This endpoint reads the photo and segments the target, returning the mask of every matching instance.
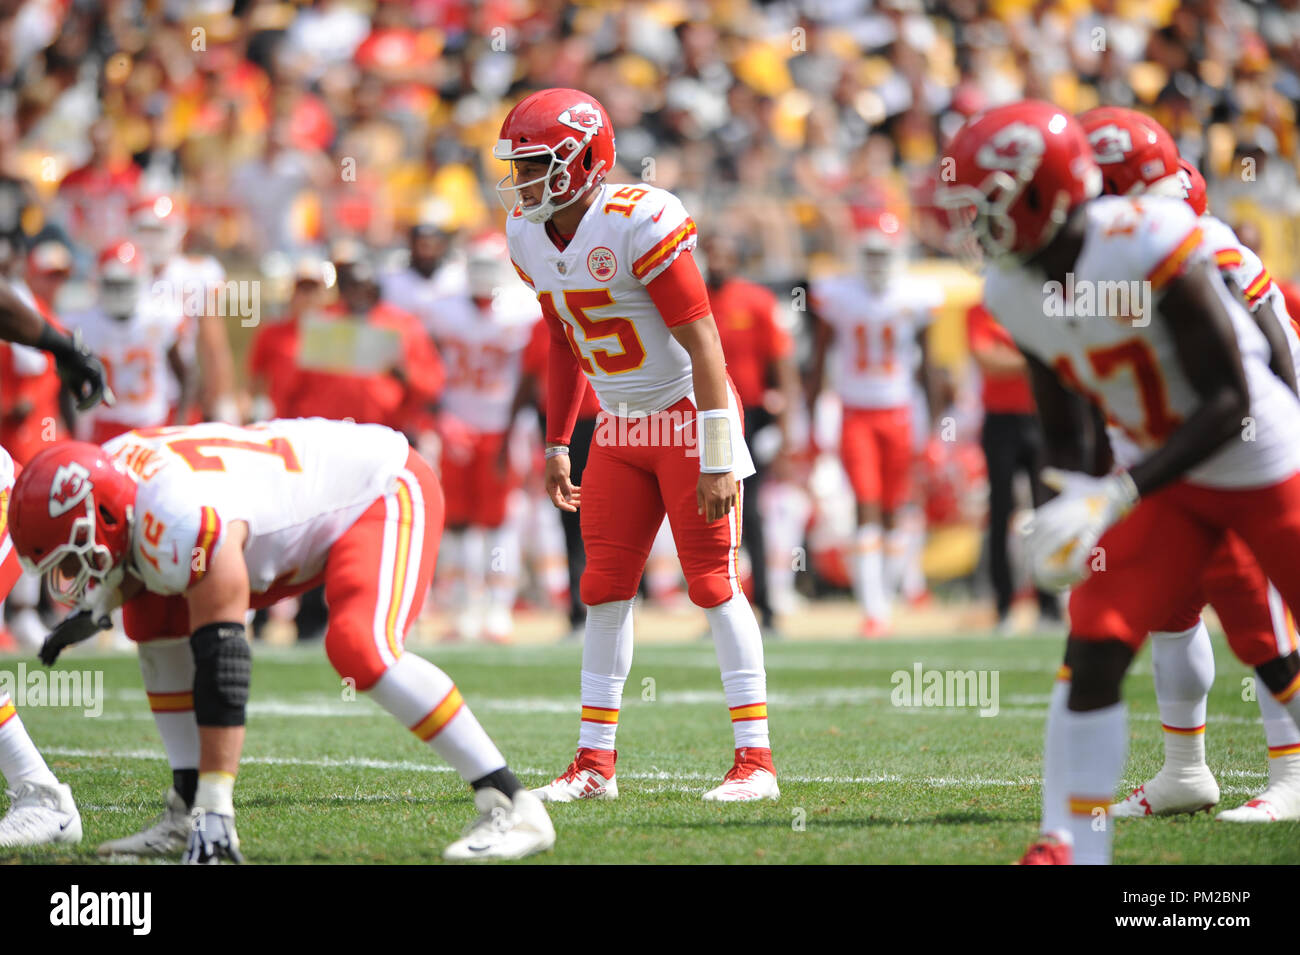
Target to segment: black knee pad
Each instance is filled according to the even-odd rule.
[[[1269,692],[1275,696],[1288,688],[1300,671],[1300,656],[1294,651],[1283,657],[1279,657],[1256,667],[1257,674]]]
[[[1091,641],[1071,638],[1067,645],[1066,662],[1071,668],[1071,682],[1069,708],[1076,711],[1099,709],[1119,702],[1123,678],[1133,658],[1133,651],[1120,640]]]
[[[244,725],[251,675],[251,653],[242,623],[210,623],[195,631],[190,639],[196,666],[193,691],[195,716],[199,726],[234,727]]]

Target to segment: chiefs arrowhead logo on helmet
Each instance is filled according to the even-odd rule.
[[[88,469],[76,462],[71,462],[58,468],[50,485],[49,512],[51,518],[56,518],[68,512],[86,498],[94,490]]]
[[[560,113],[558,117],[559,122],[584,134],[592,130],[600,130],[603,125],[603,120],[599,111],[591,102],[583,102],[574,105]]]
[[[1042,132],[1028,123],[1014,122],[999,130],[977,152],[975,160],[980,167],[992,170],[1008,170],[1020,176],[1030,174],[1037,166],[1046,148]]]
[[[1133,150],[1133,143],[1130,131],[1122,128],[1115,124],[1107,124],[1092,131],[1089,136],[1095,162],[1102,164],[1123,162]]]

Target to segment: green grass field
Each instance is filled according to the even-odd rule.
[[[558,845],[542,863],[1005,863],[1017,859],[1036,831],[1044,709],[1063,643],[1060,637],[1001,638],[973,636],[881,642],[790,642],[768,645],[770,714],[783,798],[763,805],[705,804],[699,798],[730,766],[732,743],[713,650],[707,643],[641,646],[627,687],[619,737],[619,800],[553,806]],[[441,850],[474,814],[465,786],[425,747],[366,698],[347,701],[322,649],[257,649],[248,739],[235,799],[245,855],[254,863],[426,863],[440,861]],[[86,718],[77,710],[29,706],[20,713],[60,779],[70,784],[81,809],[86,838],[76,850],[47,848],[6,856],[1,861],[90,862],[98,842],[130,833],[155,816],[170,776],[132,657],[72,655],[60,662],[73,669],[103,669],[107,701],[101,718]],[[535,786],[567,765],[576,744],[579,649],[575,646],[493,647],[420,648],[449,672],[522,779]],[[1234,826],[1201,816],[1115,822],[1117,863],[1300,863],[1300,825]],[[1263,786],[1267,761],[1255,703],[1242,701],[1243,670],[1216,638],[1219,673],[1210,703],[1209,760],[1223,787],[1223,806],[1238,805]],[[901,708],[891,704],[891,674],[920,662],[927,669],[989,670],[998,672],[999,715],[982,719],[973,708]],[[1128,682],[1131,744],[1125,783],[1132,786],[1159,767],[1161,737],[1145,652]]]

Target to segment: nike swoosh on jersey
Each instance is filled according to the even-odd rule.
[[[665,210],[666,206],[660,208],[660,211],[650,218],[652,221],[657,223]]]

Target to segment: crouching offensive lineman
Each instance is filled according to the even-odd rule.
[[[183,849],[186,862],[242,861],[234,821],[233,790],[243,739],[252,663],[243,625],[248,610],[324,584],[331,613],[324,646],[333,666],[442,756],[472,786],[480,817],[444,854],[450,859],[517,858],[552,847],[555,834],[543,805],[521,786],[446,674],[424,658],[403,651],[404,639],[428,589],[443,523],[443,493],[432,471],[399,434],[381,426],[299,418],[240,428],[218,423],[130,432],[100,447],[82,443],[58,444],[35,457],[15,484],[10,533],[24,564],[45,576],[52,593],[82,608],[52,634],[42,655],[50,663],[61,647],[93,633],[110,610],[121,603],[127,635],[138,643],[144,684],[173,770],[173,787],[161,820],[140,834],[101,846],[104,853],[165,854]]]

